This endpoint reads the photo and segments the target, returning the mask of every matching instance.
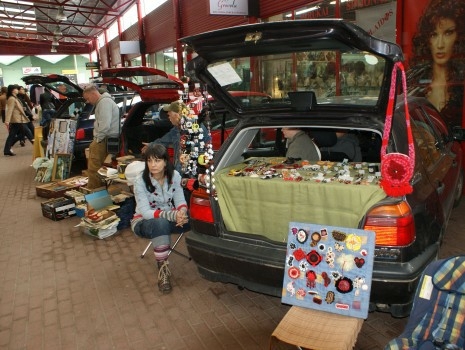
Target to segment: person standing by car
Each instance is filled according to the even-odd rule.
[[[413,51],[409,70],[407,75],[409,91],[411,95],[426,97],[441,113],[443,118],[449,126],[462,126],[462,110],[464,95],[465,63],[465,23],[463,19],[465,15],[465,3],[461,1],[449,0],[432,0],[418,22],[417,31],[412,40]]]
[[[110,95],[105,94],[101,95],[95,85],[88,85],[83,92],[83,96],[86,101],[94,106],[95,110],[94,134],[94,138],[89,147],[88,172],[88,189],[94,189],[100,187],[102,182],[97,172],[102,166],[107,156],[107,139],[110,137],[119,137],[119,109],[117,105]]]
[[[307,133],[302,130],[298,128],[282,128],[283,136],[287,139],[286,143],[287,149],[286,153],[286,157],[288,161],[295,160],[295,161],[299,160],[316,161],[320,160],[320,152],[317,146],[313,142]]]
[[[181,128],[189,129],[186,119],[183,126],[183,113],[187,114],[191,113],[188,107],[181,101],[175,101],[170,104],[163,107],[164,111],[168,112],[168,117],[173,126],[171,130],[163,136],[149,143],[142,143],[143,145],[141,152],[144,154],[149,144],[161,144],[167,147],[173,147],[174,151],[174,165],[176,170],[182,174],[185,174],[185,155],[182,154],[182,148],[195,137],[193,133],[186,132]],[[204,124],[200,122],[200,126],[197,132],[195,132],[196,136],[204,145],[210,142],[211,139]],[[183,142],[181,142],[181,135],[182,131],[187,137],[183,138]]]
[[[170,234],[188,227],[187,205],[181,185],[181,175],[175,170],[173,165],[170,161],[166,147],[160,144],[150,144],[145,151],[145,167],[142,173],[134,179],[134,192],[136,203],[135,213],[131,223],[131,228],[136,235],[152,240],[155,258],[159,269],[158,278],[158,287],[161,293],[169,293],[172,289],[170,277],[171,273],[168,267],[168,259],[170,248]]]
[[[52,94],[48,89],[45,89],[44,92],[40,95],[39,100],[42,111],[42,117],[40,121],[40,126],[44,127],[43,135],[45,140],[48,135],[48,129],[50,125],[50,122],[55,112],[54,96]]]
[[[19,91],[19,85],[9,85],[7,91],[7,102],[6,109],[5,124],[9,131],[8,136],[5,142],[4,149],[4,156],[15,156],[11,149],[12,145],[18,140],[18,135],[24,133],[31,143],[35,142],[29,129],[26,125],[29,121],[26,115],[22,104],[19,100],[17,96]]]
[[[5,120],[6,107],[7,99],[7,88],[6,86],[2,86],[1,88],[0,95],[0,108],[2,121],[4,124]]]

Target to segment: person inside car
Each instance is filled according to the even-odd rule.
[[[344,130],[340,130],[336,131],[337,141],[335,145],[330,147],[320,147],[321,152],[336,153],[344,153],[347,157],[349,161],[354,162],[362,162],[362,157],[361,150],[357,136]]]
[[[282,129],[283,136],[286,138],[286,154],[287,162],[293,163],[293,162],[301,160],[313,161],[317,161],[321,159],[321,155],[319,150],[308,134],[299,128],[291,128],[287,127]]]

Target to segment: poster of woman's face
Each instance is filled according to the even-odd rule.
[[[465,125],[462,117],[463,113],[465,66],[465,2],[453,0],[424,0],[416,2],[404,2],[403,14],[408,14],[408,18],[418,18],[418,21],[405,21],[403,32],[402,46],[405,53],[408,69],[407,75],[409,94],[426,97],[433,106],[440,111],[443,118],[450,127]]]

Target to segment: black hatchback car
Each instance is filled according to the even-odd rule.
[[[326,19],[253,24],[214,31],[181,39],[182,43],[192,48],[199,55],[189,63],[189,70],[208,86],[208,92],[238,119],[238,124],[216,154],[205,174],[198,177],[202,186],[191,195],[190,209],[192,230],[186,238],[187,247],[201,274],[209,280],[233,283],[251,290],[278,296],[282,296],[284,264],[297,264],[289,257],[286,246],[289,222],[303,222],[374,231],[376,235],[370,302],[370,310],[386,311],[397,317],[408,316],[419,277],[427,264],[436,259],[452,208],[460,201],[463,187],[462,152],[458,141],[462,141],[461,130],[448,130],[437,110],[424,99],[408,97],[408,104],[412,140],[407,126],[400,74],[394,82],[396,86],[391,100],[395,100],[392,127],[385,136],[392,73],[395,64],[403,60],[401,49],[395,44],[372,37],[360,28],[342,20]],[[405,171],[401,165],[391,174],[383,171],[383,143],[389,154],[402,154],[413,163],[408,183],[413,192],[388,193],[379,183]],[[288,159],[281,128],[298,128],[310,135],[320,152],[318,160]],[[261,104],[244,105],[229,92],[241,90],[264,93],[272,97]],[[353,157],[347,146],[337,149],[337,133],[348,135],[358,155]]]

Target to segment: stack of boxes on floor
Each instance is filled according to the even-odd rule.
[[[120,230],[129,227],[135,205],[133,195],[129,187],[124,180],[124,174],[118,174],[117,171],[113,177],[103,177],[107,185],[93,190],[86,188],[87,182],[87,177],[81,176],[77,176],[61,181],[54,181],[49,183],[36,186],[36,192],[37,196],[48,199],[41,203],[43,216],[54,221],[59,221],[68,218],[76,216],[80,218],[79,225],[84,233],[97,238],[102,239],[117,233]]]

